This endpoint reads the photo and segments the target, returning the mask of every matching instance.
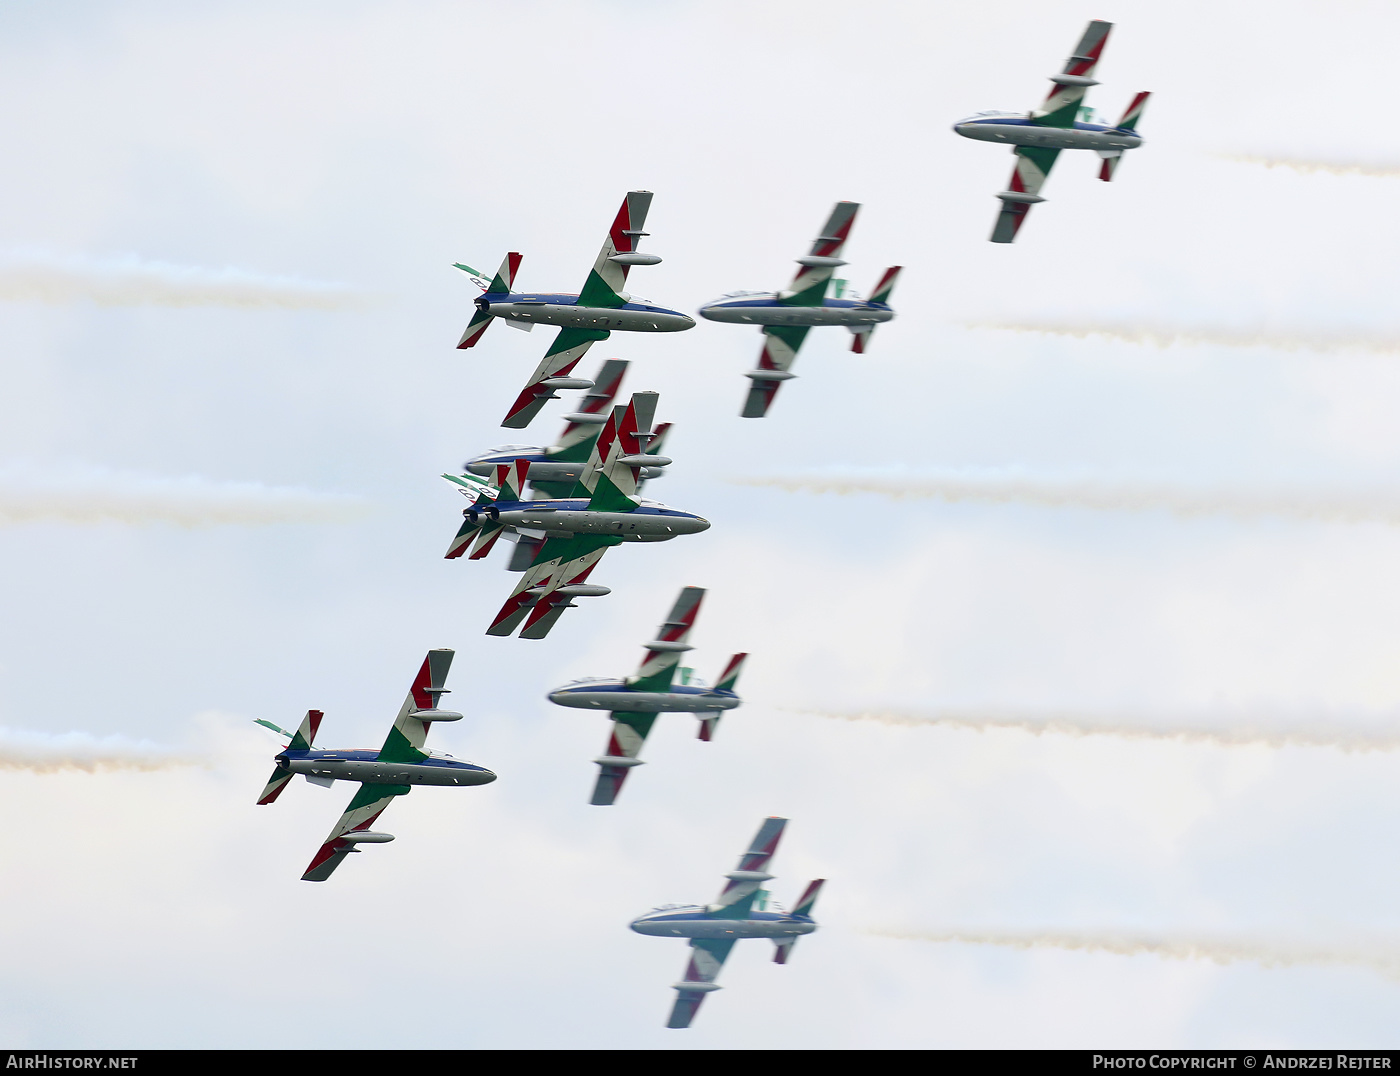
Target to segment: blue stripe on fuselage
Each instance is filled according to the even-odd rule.
[[[611,683],[606,682],[571,686],[558,689],[555,694],[582,692],[592,693],[601,692],[610,692],[631,693],[637,690],[619,681]],[[737,698],[737,693],[730,691],[718,691],[711,688],[691,685],[674,685],[665,692],[642,692],[646,694],[711,695],[729,698]]]
[[[305,751],[284,751],[277,755],[277,759],[316,761],[324,760],[337,761],[370,762],[378,761],[380,752],[376,749],[356,749],[350,750],[316,749]],[[460,768],[483,771],[484,767],[454,759],[447,759],[430,755],[426,758],[411,765],[420,766],[440,766],[444,768]]]
[[[522,303],[528,305],[540,303],[556,306],[578,306],[578,294],[532,292],[530,293],[487,293],[480,297],[489,304],[502,303]],[[657,306],[633,302],[629,302],[618,308],[599,308],[603,309],[618,309],[675,314],[680,312]]]
[[[706,304],[707,308],[723,308],[727,309],[748,308],[773,309],[789,311],[795,308],[779,303],[773,297],[756,299],[722,300]],[[890,309],[888,304],[858,300],[826,298],[821,305],[826,308],[843,309],[866,309],[885,310]]]
[[[963,121],[958,125],[1006,125],[1040,127],[1044,125],[1023,117],[993,118],[971,119]],[[1129,131],[1117,127],[1076,122],[1071,129],[1103,133],[1108,132],[1119,132],[1127,134],[1136,134],[1136,131]]]

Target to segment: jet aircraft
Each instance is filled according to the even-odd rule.
[[[360,845],[394,841],[394,835],[369,829],[393,798],[410,793],[413,785],[469,786],[496,781],[496,774],[481,766],[424,749],[428,727],[434,722],[462,720],[463,714],[437,708],[438,700],[448,690],[443,687],[454,653],[451,649],[430,650],[381,749],[326,750],[314,748],[314,740],[324,713],[310,709],[296,733],[290,733],[261,718],[256,722],[287,737],[290,742],[276,757],[276,768],[257,802],[261,805],[273,803],[298,772],[310,782],[330,788],[337,779],[361,783],[357,792],[302,876],[304,881],[326,881],[348,854],[360,851]]]
[[[902,266],[887,268],[868,300],[845,291],[845,281],[837,281],[833,297],[826,296],[835,268],[847,264],[840,256],[860,204],[839,201],[807,255],[797,259],[800,268],[789,289],[779,292],[733,292],[701,307],[698,314],[711,321],[761,325],[765,340],[757,368],[744,375],[752,380],[740,417],[764,417],[783,381],[797,377],[790,369],[811,326],[844,325],[854,334],[851,351],[864,354],[875,326],[896,316],[888,303]]]
[[[684,587],[653,641],[646,643],[647,652],[637,673],[627,679],[587,678],[574,681],[550,693],[548,699],[560,706],[609,710],[613,725],[604,756],[592,760],[601,768],[590,802],[594,805],[613,805],[630,769],[643,764],[637,756],[660,712],[692,712],[700,719],[698,738],[709,742],[724,710],[737,708],[742,702],[734,690],[747,654],[734,654],[714,688],[710,688],[687,668],[678,667],[682,653],[694,649],[686,642],[705,595],[704,588]]]
[[[608,338],[613,331],[668,332],[692,328],[696,322],[687,315],[630,295],[624,288],[631,266],[660,264],[661,257],[636,251],[653,195],[645,190],[628,192],[580,294],[512,291],[522,255],[509,252],[494,277],[487,280],[484,274],[458,262],[455,267],[465,271],[484,293],[475,300],[476,310],[457,347],[463,349],[475,346],[494,317],[528,332],[537,324],[561,326],[559,333],[501,424],[508,428],[526,428],[556,389],[590,388],[592,383],[568,375],[594,342]]]
[[[603,364],[587,392],[580,400],[577,409],[563,416],[566,423],[556,443],[549,447],[515,444],[498,446],[468,459],[463,471],[488,479],[493,478],[498,465],[511,463],[523,458],[531,462],[526,482],[536,494],[546,497],[565,497],[573,490],[584,469],[603,426],[607,420],[629,363],[621,359],[607,359]],[[665,466],[660,451],[672,423],[663,423],[656,427],[644,452],[657,457],[657,462],[643,467],[638,488],[647,480],[661,477]]]
[[[541,541],[535,555],[486,634],[508,637],[520,626],[520,638],[543,639],[575,597],[607,595],[611,590],[586,581],[607,548],[626,542],[656,542],[709,529],[706,519],[638,496],[637,487],[643,467],[668,465],[671,460],[646,454],[657,398],[654,392],[634,393],[626,408],[615,407],[602,428],[582,474],[568,497],[524,500],[521,491],[532,464],[525,459],[497,466],[494,486],[472,474],[441,476],[473,500],[445,556],[482,559],[505,532]]]
[[[689,938],[692,954],[682,980],[672,985],[678,993],[666,1027],[688,1028],[707,993],[720,989],[714,981],[735,942],[741,938],[771,938],[775,944],[774,962],[784,965],[798,937],[818,929],[811,913],[825,879],[811,881],[791,912],[782,911],[760,886],[774,876],[766,872],[788,819],[771,817],[765,820],[735,870],[726,874],[727,884],[713,904],[703,906],[665,905],[632,921],[631,930],[646,935]]]
[[[1134,97],[1116,127],[1093,122],[1093,110],[1080,107],[1088,88],[1099,84],[1093,77],[1112,24],[1093,20],[1060,75],[1050,76],[1054,86],[1041,108],[1026,114],[994,111],[981,112],[954,125],[953,131],[965,137],[1015,145],[1016,160],[1009,188],[996,196],[1003,202],[990,240],[995,243],[1012,243],[1031,206],[1045,200],[1038,194],[1062,149],[1093,149],[1102,160],[1098,178],[1111,181],[1125,151],[1144,143],[1136,129],[1151,94],[1142,91]]]

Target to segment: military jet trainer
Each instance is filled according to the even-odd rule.
[[[647,652],[637,673],[625,679],[587,678],[576,680],[548,694],[549,701],[561,706],[609,710],[613,725],[604,756],[592,760],[601,768],[590,802],[594,805],[612,805],[631,769],[644,763],[637,756],[660,712],[693,712],[700,720],[698,739],[710,741],[724,710],[737,708],[742,702],[734,690],[747,653],[733,655],[713,688],[709,687],[688,668],[679,667],[681,654],[692,649],[687,640],[705,594],[704,588],[684,587],[654,640],[645,644]]]
[[[608,338],[612,331],[669,332],[690,329],[696,324],[690,316],[630,295],[624,288],[631,266],[660,264],[660,256],[640,253],[637,249],[653,194],[649,191],[628,192],[580,294],[512,291],[522,255],[509,252],[496,275],[488,281],[483,274],[469,266],[456,263],[485,292],[475,300],[476,310],[457,347],[462,350],[476,345],[494,317],[528,332],[537,324],[561,326],[558,335],[501,424],[508,428],[525,428],[557,389],[589,389],[593,383],[568,375],[594,342]]]
[[[784,965],[798,937],[818,929],[811,913],[825,879],[811,881],[791,912],[784,912],[760,886],[774,876],[766,872],[788,819],[773,816],[765,820],[736,869],[725,876],[729,880],[713,905],[665,905],[633,920],[630,929],[651,936],[689,938],[692,954],[682,980],[672,985],[678,993],[666,1027],[688,1028],[706,995],[720,988],[714,981],[736,941],[742,938],[770,938],[775,944],[774,962]]]
[[[568,497],[581,477],[603,427],[607,421],[628,365],[628,360],[608,359],[603,364],[586,394],[581,398],[575,411],[564,414],[565,425],[556,443],[548,447],[517,444],[497,446],[467,460],[463,471],[488,479],[494,479],[498,465],[509,465],[523,458],[531,463],[525,481],[537,497]],[[672,423],[663,423],[656,426],[643,452],[655,460],[642,468],[638,484],[639,491],[647,480],[661,477],[669,460],[660,453]],[[522,565],[511,570],[525,570]]]
[[[706,519],[638,496],[637,487],[643,467],[668,465],[671,460],[648,455],[644,450],[650,440],[657,393],[634,393],[627,408],[616,407],[603,425],[586,467],[568,498],[525,500],[521,491],[532,464],[524,458],[498,467],[494,486],[473,474],[442,475],[473,501],[446,554],[447,559],[485,557],[504,533],[541,541],[533,558],[486,633],[508,637],[520,626],[520,638],[543,639],[575,597],[607,595],[611,590],[586,581],[607,548],[627,542],[659,542],[709,529]]]
[[[847,264],[840,256],[860,204],[839,201],[807,256],[796,259],[801,267],[789,288],[780,292],[735,291],[701,307],[698,314],[711,321],[763,325],[764,343],[757,368],[745,374],[752,381],[740,417],[764,417],[783,381],[797,377],[790,370],[811,326],[843,325],[854,334],[851,351],[864,354],[875,326],[896,316],[888,303],[902,266],[887,268],[868,300],[846,290],[846,281],[836,280],[833,297],[826,297],[836,268]]]
[[[1136,132],[1150,94],[1142,91],[1135,96],[1116,127],[1095,123],[1093,110],[1081,107],[1088,88],[1099,84],[1093,77],[1112,24],[1093,20],[1060,74],[1050,78],[1055,85],[1040,109],[1026,113],[985,111],[954,124],[953,131],[965,137],[1014,145],[1016,159],[1009,189],[996,195],[1003,202],[990,239],[995,243],[1012,243],[1032,205],[1046,200],[1038,194],[1062,149],[1094,150],[1102,160],[1098,178],[1111,181],[1125,151],[1142,145],[1143,139]]]
[[[443,686],[455,652],[451,649],[430,650],[381,749],[326,750],[314,748],[314,740],[324,713],[311,709],[294,735],[262,718],[255,722],[283,735],[291,742],[276,756],[276,769],[257,801],[261,805],[273,803],[296,774],[303,774],[308,782],[330,788],[337,779],[361,783],[358,791],[301,877],[306,881],[325,881],[349,853],[360,851],[361,844],[388,843],[395,836],[369,828],[395,797],[408,794],[413,785],[473,786],[496,781],[496,774],[481,766],[425,749],[425,739],[431,723],[462,720],[463,714],[437,708],[438,700],[448,690]]]

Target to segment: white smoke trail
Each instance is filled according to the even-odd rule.
[[[253,273],[229,267],[215,270],[141,259],[134,255],[104,258],[33,251],[0,252],[0,300],[35,301],[56,304],[84,301],[113,306],[154,305],[183,307],[216,306],[248,309],[289,309],[340,310],[365,306],[370,298],[365,292],[344,285]]]
[[[1270,968],[1311,965],[1364,967],[1392,980],[1400,981],[1400,948],[1394,939],[1354,944],[1302,944],[1258,937],[1217,935],[1188,935],[1168,933],[941,930],[916,930],[869,928],[862,933],[905,940],[999,946],[1025,950],[1046,948],[1129,956],[1149,955],[1178,960],[1205,960],[1224,965],[1246,961]]]
[[[1142,321],[973,320],[964,322],[965,327],[1034,334],[1066,336],[1082,339],[1092,338],[1165,348],[1177,345],[1216,345],[1232,347],[1315,352],[1357,351],[1388,355],[1400,354],[1400,329],[1385,331],[1367,331],[1352,329],[1324,329],[1278,326],[1175,325]]]
[[[829,719],[919,728],[938,727],[979,731],[1010,729],[1034,735],[1099,736],[1144,740],[1163,740],[1227,747],[1259,745],[1273,747],[1327,747],[1352,752],[1400,750],[1400,718],[1362,723],[1286,717],[1260,718],[1247,715],[1222,713],[1204,721],[1199,715],[1178,720],[1151,713],[1125,717],[1110,714],[981,710],[949,710],[924,711],[893,709],[841,711],[792,707],[790,711]]]
[[[1023,472],[988,469],[914,473],[838,471],[780,476],[748,476],[732,479],[739,484],[781,489],[791,492],[880,495],[896,499],[929,499],[952,503],[1017,504],[1113,511],[1165,511],[1183,517],[1224,516],[1245,519],[1273,517],[1313,521],[1400,523],[1400,490],[1381,488],[1330,489],[1247,486],[1190,487],[1171,483],[1028,477]]]
[[[0,769],[19,770],[40,773],[53,773],[68,770],[79,770],[91,773],[116,769],[125,769],[146,771],[201,764],[200,759],[151,742],[131,740],[118,735],[99,736],[78,732],[52,734],[11,729],[0,727]]]
[[[18,464],[0,467],[0,525],[47,521],[80,524],[111,522],[130,524],[166,523],[189,527],[235,524],[260,525],[279,523],[346,523],[365,516],[372,507],[361,498],[246,482],[216,482],[194,476],[172,478],[78,467],[44,471]]]
[[[1218,154],[1223,159],[1244,163],[1261,165],[1267,168],[1284,168],[1304,174],[1322,173],[1343,176],[1352,175],[1381,178],[1400,177],[1400,163],[1370,161],[1305,159],[1268,155],[1236,154]]]

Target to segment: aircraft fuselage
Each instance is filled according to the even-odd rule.
[[[493,316],[528,326],[536,324],[611,331],[670,332],[693,328],[696,322],[686,314],[646,303],[629,301],[617,308],[579,306],[577,294],[531,292],[527,293],[485,293],[474,301],[478,309]]]
[[[1145,140],[1133,131],[1096,124],[1076,123],[1071,129],[1037,125],[1023,114],[1007,115],[974,117],[953,125],[954,132],[968,138],[1009,144],[1059,149],[1083,149],[1108,151],[1138,148]]]
[[[698,313],[708,320],[729,323],[769,325],[812,326],[840,325],[845,326],[866,326],[890,321],[895,313],[887,304],[827,297],[821,306],[792,306],[779,303],[779,292],[767,293],[749,293],[741,296],[725,297],[700,307]]]
[[[417,763],[378,762],[379,751],[372,749],[285,751],[276,756],[277,767],[283,771],[323,779],[352,781],[371,784],[468,786],[489,783],[497,779],[496,773],[478,765],[434,754]]]
[[[468,509],[464,514],[470,520],[491,519],[512,530],[548,537],[568,537],[580,535],[614,536],[626,541],[665,541],[681,534],[693,534],[709,529],[711,523],[699,516],[655,504],[644,504],[629,512],[611,512],[588,510],[588,500],[575,498],[516,502],[498,502],[494,505]]]
[[[729,940],[745,938],[789,938],[812,933],[818,926],[810,917],[763,911],[751,911],[746,919],[725,919],[709,915],[701,905],[681,908],[661,909],[634,919],[628,926],[637,933],[654,936]]]
[[[558,688],[547,696],[551,702],[569,707],[607,710],[615,712],[684,712],[701,713],[736,709],[742,701],[734,692],[716,691],[707,687],[676,685],[666,692],[647,692],[631,690],[623,680],[602,680]]]

